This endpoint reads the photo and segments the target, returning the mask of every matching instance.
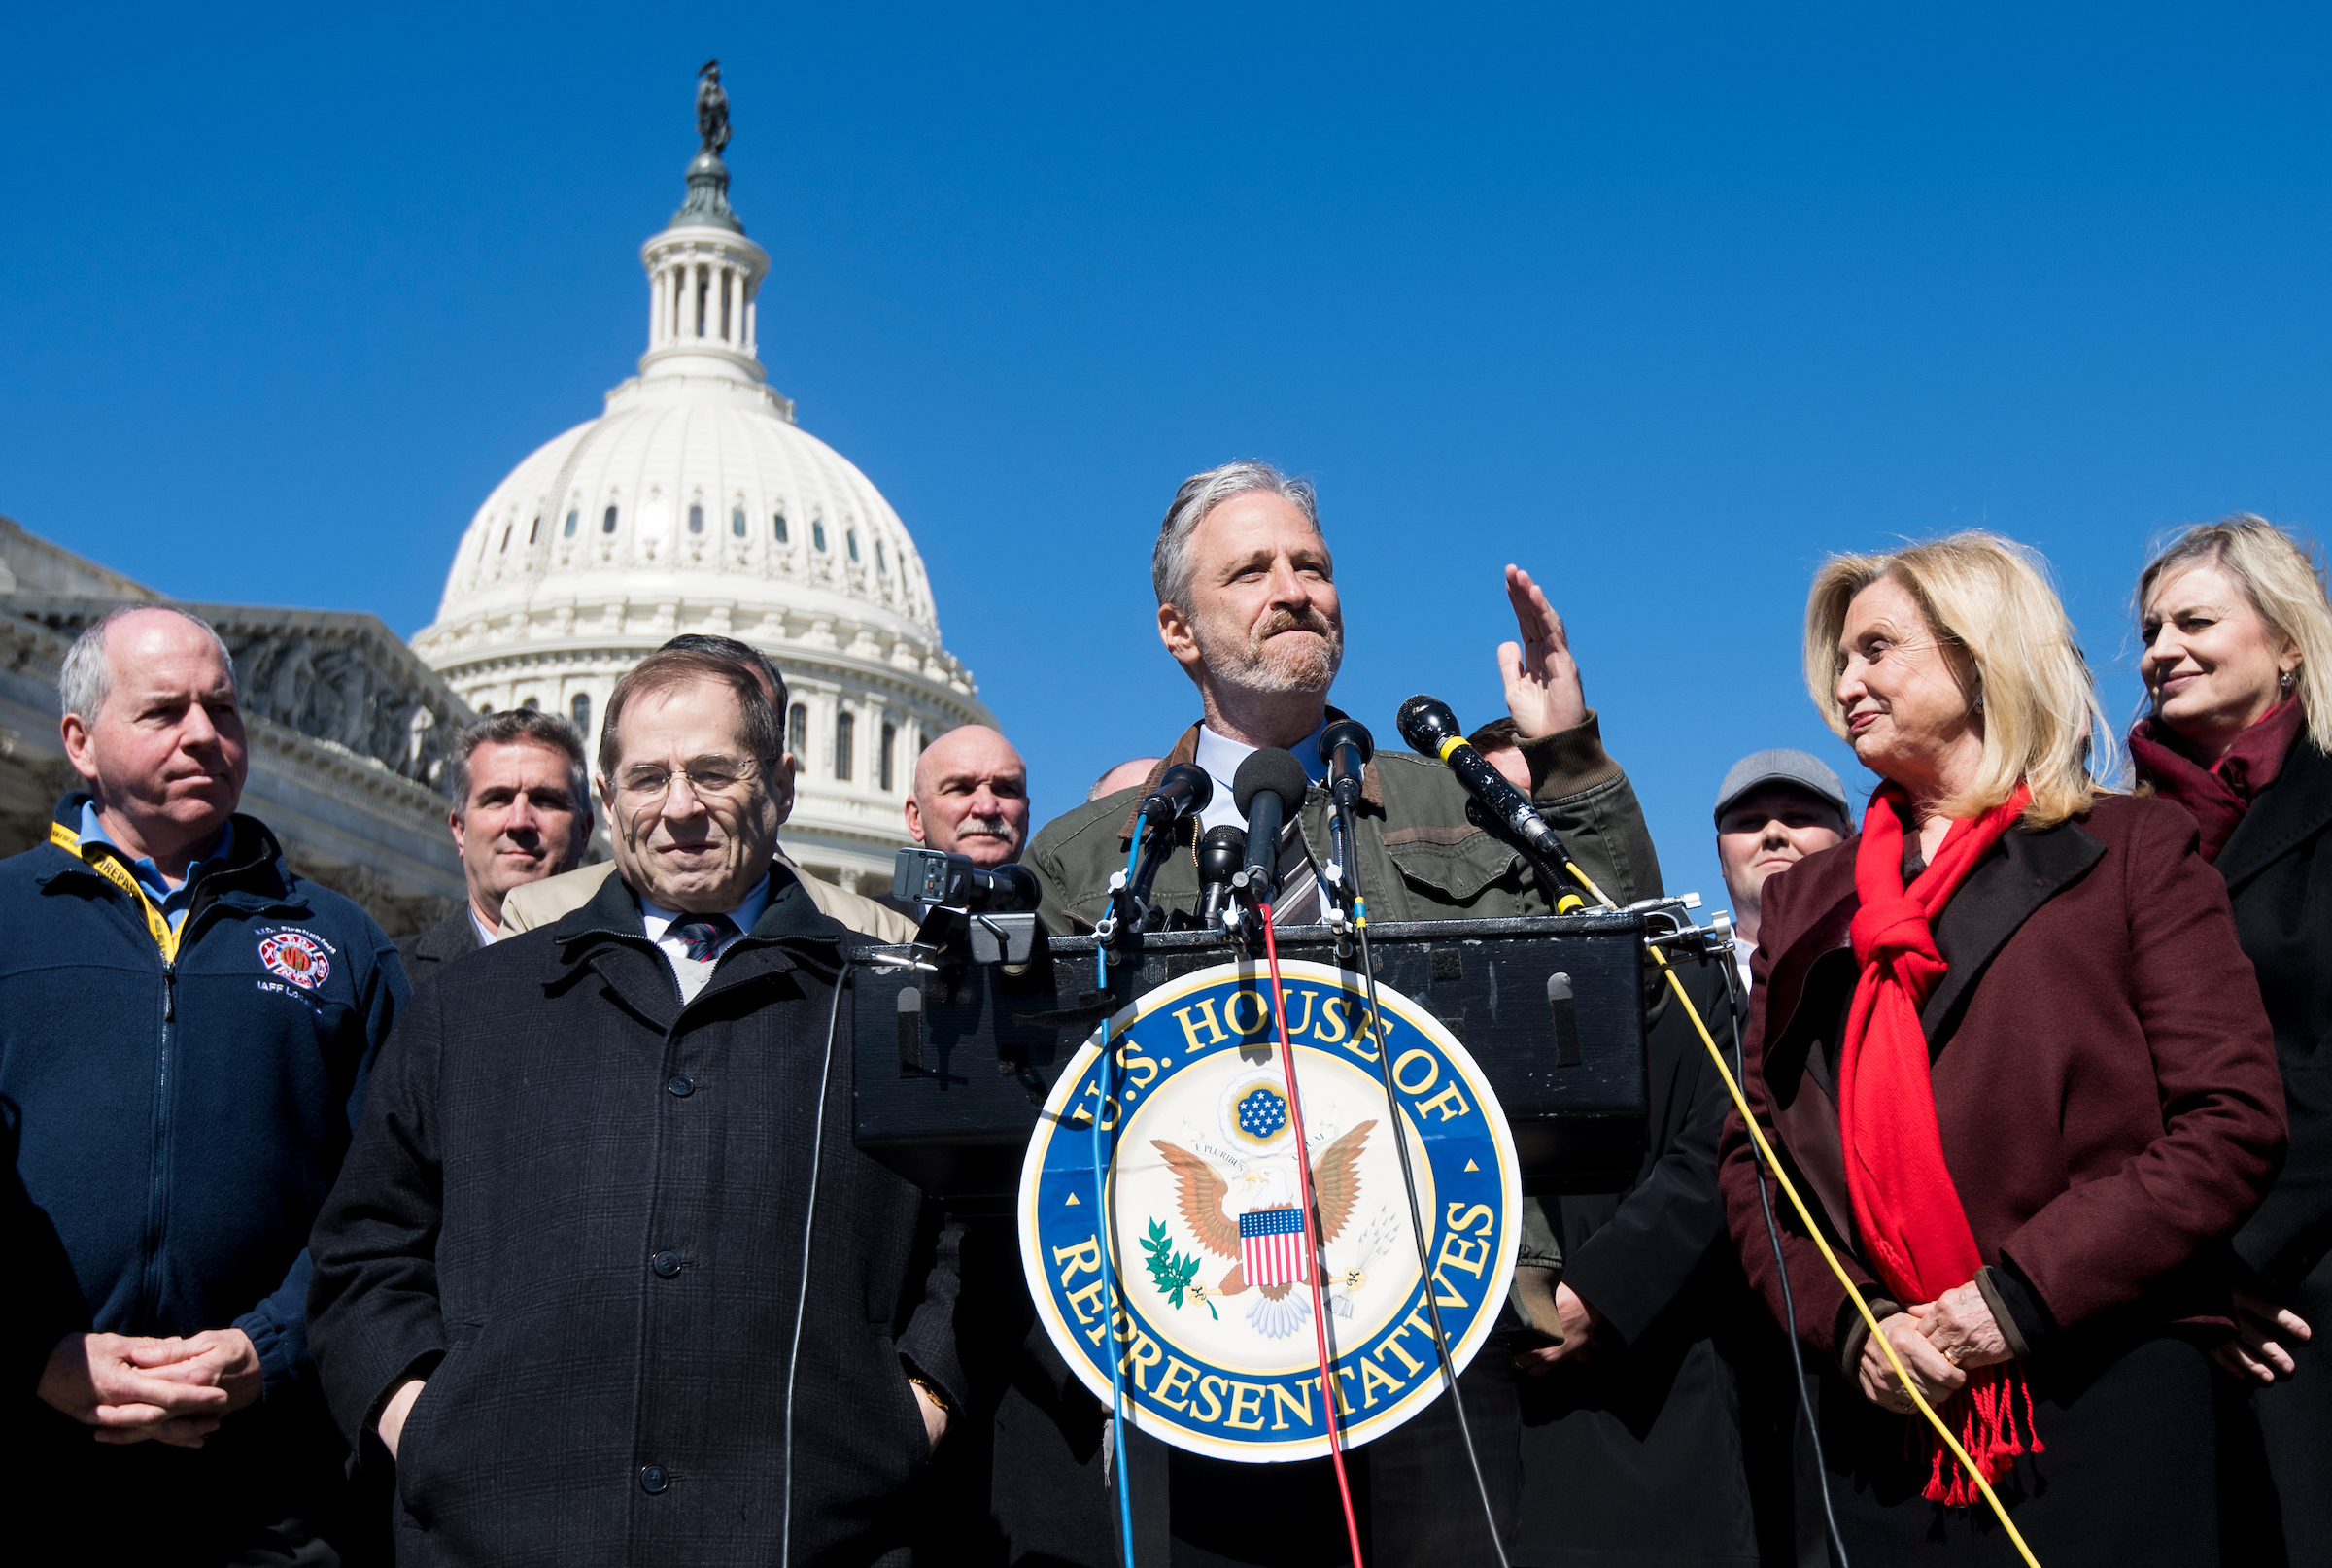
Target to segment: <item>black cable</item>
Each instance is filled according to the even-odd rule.
[[[843,963],[835,979],[814,1122],[796,1313],[789,1351],[783,1409],[783,1456],[780,1568],[790,1564],[790,1537],[794,1443],[795,1385],[801,1336],[806,1304],[828,1094],[838,1031],[840,1001],[854,961],[848,948],[843,949]]]
[[[1429,1250],[1401,1112],[1385,1049],[1373,960],[1369,944],[1363,890],[1358,879],[1352,806],[1342,804],[1336,813],[1343,839],[1344,875],[1349,880],[1371,1027],[1378,1034],[1377,1067],[1386,1091],[1421,1270],[1433,1340],[1499,1568],[1511,1568],[1477,1452],[1433,1284]]]
[[[1784,1309],[1783,1334],[1789,1346],[1800,1406],[1804,1415],[1814,1455],[1828,1532],[1840,1568],[1851,1568],[1835,1516],[1816,1415],[1805,1376],[1800,1344],[1796,1327],[1794,1297],[1776,1219],[1763,1175],[1752,1170],[1782,1292]],[[1741,1022],[1745,1005],[1736,990],[1737,972],[1729,950],[1719,955],[1728,1000],[1728,1010],[1732,1028],[1736,1081],[1746,1084],[1745,1052]],[[1752,1141],[1751,1155],[1753,1166],[1761,1159]]]

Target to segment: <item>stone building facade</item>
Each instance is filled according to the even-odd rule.
[[[212,623],[232,654],[250,742],[250,771],[242,809],[265,821],[283,841],[297,871],[362,903],[393,936],[423,929],[448,912],[464,893],[462,872],[446,828],[447,801],[437,788],[444,740],[472,715],[464,703],[377,618],[372,615],[189,602],[177,604]],[[0,852],[14,854],[44,840],[55,801],[81,783],[62,753],[56,688],[59,666],[73,639],[86,625],[120,603],[177,601],[0,518]]]

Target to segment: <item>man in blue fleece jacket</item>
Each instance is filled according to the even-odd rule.
[[[307,1235],[348,1147],[372,1058],[409,990],[388,937],[351,901],[294,875],[266,826],[234,812],[246,775],[246,742],[228,652],[204,621],[149,604],[114,611],[82,633],[59,675],[64,748],[87,786],[58,803],[48,843],[0,864],[0,1248],[9,1260],[0,1334],[16,1388],[0,1402],[10,1493],[71,1532],[80,1560],[322,1564],[368,1559],[365,1537],[385,1535],[386,1507],[354,1512],[342,1447],[321,1401],[306,1344]]]

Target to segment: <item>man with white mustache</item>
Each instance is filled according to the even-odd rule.
[[[966,725],[943,733],[926,746],[916,764],[912,793],[904,809],[909,834],[927,849],[965,854],[984,870],[1018,859],[1028,837],[1030,809],[1027,792],[1027,767],[1020,755],[1003,735],[987,726]]]

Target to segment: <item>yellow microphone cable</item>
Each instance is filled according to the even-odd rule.
[[[1983,1474],[1953,1434],[1918,1391],[1861,1293],[1839,1262],[1761,1129],[1742,1089],[1668,959],[1659,946],[1647,943],[1648,948],[1702,1041],[1760,1155],[1823,1257],[1847,1293],[1908,1397],[1979,1489],[2028,1568],[2041,1567]],[[1561,857],[1562,869],[1608,910],[1619,907],[1567,855]],[[1579,904],[1575,894],[1560,903]],[[1788,1324],[1784,1331],[1796,1334],[1796,1324]]]

